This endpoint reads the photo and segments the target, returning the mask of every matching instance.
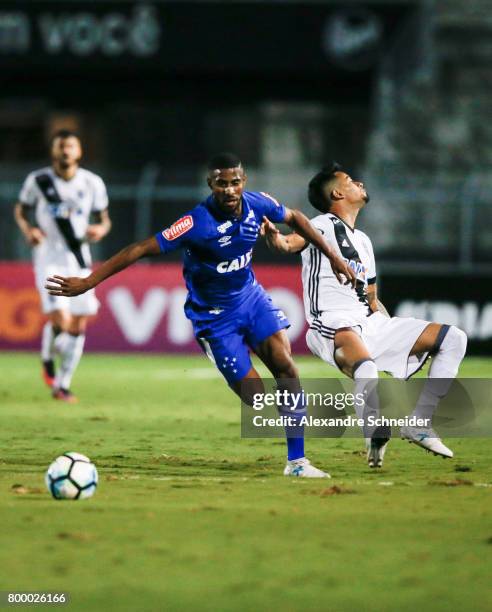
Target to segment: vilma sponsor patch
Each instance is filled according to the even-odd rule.
[[[178,220],[172,225],[167,229],[162,232],[164,238],[169,241],[175,240],[187,232],[192,228],[194,224],[193,219],[191,215],[186,215],[186,216]]]

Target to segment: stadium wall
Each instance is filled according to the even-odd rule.
[[[87,350],[105,352],[159,352],[182,353],[199,352],[190,324],[182,311],[186,295],[180,264],[140,264],[109,279],[97,289],[97,294],[101,304],[100,313],[90,326],[87,337]],[[411,282],[408,275],[386,274],[379,280],[382,300],[392,315],[411,316],[456,325],[465,330],[470,339],[469,354],[492,354],[492,294],[489,283],[480,278],[473,279],[444,276],[420,277]],[[0,262],[0,350],[38,350],[44,318],[40,311],[39,297],[34,285],[32,267],[26,263]],[[299,266],[255,265],[255,273],[277,305],[283,309],[291,323],[290,334],[294,352],[300,354],[308,352],[305,340],[306,326],[302,301],[302,292]]]
[[[87,336],[87,349],[92,351],[155,352],[200,352],[199,348],[194,340],[191,324],[186,318],[183,311],[186,293],[180,264],[140,264],[109,279],[96,290],[101,306],[99,314],[91,324]],[[45,319],[41,313],[39,297],[35,288],[32,268],[29,264],[18,262],[0,263],[0,349],[30,350],[39,348],[41,330]],[[295,266],[279,269],[274,266],[262,265],[255,268],[258,278],[278,305],[283,308],[291,323],[290,333],[295,352],[307,352],[304,337],[305,326],[299,269]]]

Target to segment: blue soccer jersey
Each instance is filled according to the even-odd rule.
[[[184,264],[183,273],[188,291],[188,297],[185,308],[186,314],[193,322],[210,318],[217,309],[231,310],[244,302],[252,287],[257,284],[252,267],[252,254],[264,215],[272,222],[284,222],[286,209],[268,194],[255,192],[244,192],[242,196],[242,216],[238,219],[219,210],[212,195],[190,211],[168,228],[156,234],[162,253],[168,253],[180,248],[184,248]]]

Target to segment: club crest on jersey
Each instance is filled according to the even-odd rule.
[[[278,207],[280,206],[279,202],[272,196],[269,194],[265,192],[260,192],[263,196],[269,199]]]
[[[244,254],[239,257],[232,260],[224,261],[219,263],[216,268],[219,273],[227,273],[237,271],[246,267],[250,263],[252,256],[252,250],[251,250]]]
[[[224,223],[220,225],[217,227],[217,231],[222,234],[223,234],[233,225],[231,221],[230,222],[229,220]]]
[[[162,232],[164,238],[169,241],[175,240],[187,232],[192,228],[194,224],[193,219],[191,215],[187,215],[177,221],[167,229]]]
[[[52,217],[56,219],[67,219],[70,217],[71,211],[69,207],[64,203],[58,204],[52,204],[49,209]]]
[[[357,278],[364,281],[366,277],[366,269],[364,265],[360,262],[359,262],[352,260],[345,259],[345,260],[353,271],[355,272]]]

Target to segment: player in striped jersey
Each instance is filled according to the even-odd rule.
[[[41,355],[44,381],[51,387],[54,399],[72,403],[77,400],[70,389],[72,378],[82,355],[88,318],[98,312],[99,303],[93,290],[71,301],[62,296],[51,296],[44,287],[45,277],[60,271],[68,275],[89,276],[91,261],[89,242],[98,242],[110,231],[111,223],[108,213],[108,198],[102,178],[79,166],[82,150],[80,139],[75,133],[68,130],[61,130],[53,136],[51,143],[52,165],[30,173],[25,180],[14,210],[15,219],[28,244],[32,247],[32,252],[36,284],[41,300],[42,310],[49,318],[42,331]],[[54,359],[57,352],[61,358],[59,370],[55,374]],[[90,223],[91,214],[94,218],[94,223]]]
[[[368,399],[357,416],[363,417],[380,413],[375,385],[379,371],[385,371],[400,379],[407,379],[420,369],[428,358],[432,357],[428,378],[413,415],[426,420],[428,427],[402,427],[402,437],[438,455],[452,458],[453,452],[445,446],[431,427],[432,416],[441,398],[447,393],[465,354],[467,339],[463,331],[455,327],[412,318],[390,317],[377,297],[376,269],[372,243],[367,235],[354,227],[360,210],[370,201],[363,184],[354,180],[337,164],[318,173],[310,182],[308,196],[310,202],[321,214],[310,221],[325,239],[349,264],[355,272],[357,280],[355,286],[342,285],[335,280],[325,256],[296,233],[282,236],[271,222],[264,221],[263,231],[271,248],[284,253],[301,253],[305,312],[309,327],[306,338],[308,346],[313,353],[355,380],[356,391],[366,390]],[[381,467],[390,431],[365,427],[368,463],[372,467]]]

